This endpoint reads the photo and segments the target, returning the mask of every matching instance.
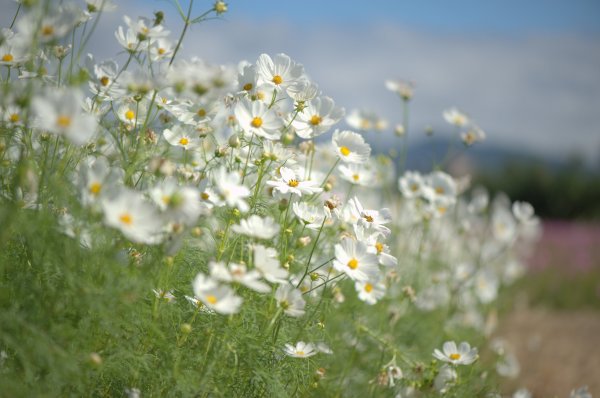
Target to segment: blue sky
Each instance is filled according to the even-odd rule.
[[[596,0],[485,0],[416,0],[406,1],[380,0],[362,1],[358,0],[336,1],[311,0],[295,1],[267,0],[230,1],[229,19],[250,18],[255,20],[276,19],[305,24],[326,23],[340,24],[369,23],[373,21],[383,21],[392,22],[405,26],[427,31],[473,33],[488,32],[504,34],[511,34],[529,32],[545,32],[568,31],[600,34],[600,2]],[[201,9],[202,2],[196,2]]]
[[[347,110],[363,108],[375,111],[388,120],[392,126],[400,121],[398,99],[383,86],[386,79],[407,79],[416,83],[415,96],[411,106],[411,139],[422,139],[424,127],[430,125],[442,134],[449,134],[441,116],[442,110],[455,106],[467,113],[487,132],[488,140],[484,145],[497,145],[524,149],[543,156],[563,159],[575,152],[581,153],[594,163],[600,163],[600,0],[413,0],[409,1],[309,0],[295,1],[273,0],[231,0],[223,20],[214,20],[192,26],[182,48],[181,57],[197,56],[211,63],[237,64],[241,60],[255,61],[261,53],[275,54],[283,51],[305,66],[307,72],[324,92]],[[90,49],[99,59],[111,57],[120,51],[114,36],[115,29],[123,23],[122,16],[151,16],[156,9],[165,11],[167,28],[171,30],[173,41],[178,37],[182,24],[170,0],[117,0],[120,9],[102,17],[96,38],[90,42]],[[195,0],[194,16],[213,6],[213,1]],[[3,26],[12,15],[10,11],[0,15]],[[0,0],[5,3],[14,9],[12,0]]]

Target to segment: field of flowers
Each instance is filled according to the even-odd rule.
[[[0,396],[166,396],[233,397],[338,396],[453,397],[498,396],[498,376],[515,372],[507,352],[487,341],[498,319],[495,303],[499,291],[522,274],[522,260],[538,236],[538,222],[530,205],[470,189],[468,180],[454,178],[436,166],[427,174],[404,170],[412,85],[388,80],[387,88],[398,94],[399,122],[393,144],[400,148],[399,160],[372,153],[367,138],[378,121],[344,109],[319,89],[299,62],[284,54],[263,54],[234,66],[213,65],[199,58],[181,59],[177,56],[190,26],[226,13],[228,5],[219,0],[198,16],[175,0],[182,23],[167,30],[160,12],[148,18],[125,18],[114,36],[126,54],[125,63],[97,59],[85,49],[102,13],[117,7],[111,0],[87,0],[85,7],[69,2],[21,0],[11,27],[3,27],[0,39],[0,299]],[[468,146],[485,138],[482,130],[462,112],[451,108],[442,116],[456,129],[456,140]]]

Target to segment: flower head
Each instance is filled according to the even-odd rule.
[[[454,365],[470,365],[478,359],[478,352],[477,348],[471,348],[469,343],[465,342],[460,343],[458,347],[454,341],[448,341],[443,344],[443,352],[437,349],[434,350],[433,356],[437,359],[441,361],[450,363]]]

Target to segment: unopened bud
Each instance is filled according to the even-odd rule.
[[[240,145],[240,140],[238,136],[237,135],[233,135],[229,138],[228,142],[230,147],[235,148],[239,147]]]
[[[192,326],[188,323],[183,323],[180,327],[181,332],[185,334],[189,334],[192,330]]]
[[[281,140],[284,145],[289,145],[293,143],[294,138],[294,134],[290,132],[288,132],[284,134],[283,135],[281,139]]]
[[[221,14],[227,12],[228,8],[227,4],[223,1],[216,1],[213,8],[214,10],[217,14]]]
[[[403,125],[401,124],[397,124],[394,129],[394,133],[399,137],[401,137],[405,135],[405,129]]]
[[[97,366],[101,365],[103,361],[101,356],[97,353],[96,352],[92,352],[89,356],[89,359],[92,364]]]

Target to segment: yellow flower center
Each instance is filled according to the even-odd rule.
[[[370,223],[374,221],[373,217],[369,215],[365,214],[364,216],[363,214],[363,217],[366,221]]]
[[[459,360],[461,357],[461,355],[457,353],[452,353],[454,354],[450,354],[449,357],[452,360]]]
[[[341,154],[344,156],[348,156],[351,152],[349,148],[345,146],[342,146],[340,149]]]
[[[442,215],[445,214],[445,213],[447,209],[446,207],[440,206],[437,208],[438,212]]]
[[[169,205],[171,201],[171,197],[167,195],[164,195],[162,198],[163,203],[168,206]]]
[[[272,82],[277,85],[280,85],[283,81],[282,77],[280,75],[277,75],[273,76]]]
[[[123,213],[119,218],[119,219],[123,224],[130,225],[133,223],[133,217],[128,213]]]
[[[205,117],[207,113],[205,109],[204,108],[200,108],[199,110],[198,108],[197,115],[200,117]]]
[[[251,122],[251,126],[255,128],[259,128],[262,126],[263,122],[262,118],[258,117],[254,117]]]
[[[127,110],[125,113],[125,118],[128,120],[133,120],[135,117],[135,112],[131,110]]]
[[[360,176],[358,175],[360,174],[354,174],[352,177],[354,181],[358,181]]]
[[[384,246],[382,243],[378,242],[375,244],[375,248],[376,248],[378,254],[383,252]]]
[[[354,270],[355,269],[358,267],[358,260],[354,258],[352,258],[347,264],[348,267]]]
[[[244,85],[243,88],[245,91],[249,91],[253,88],[253,84],[252,83],[248,83]]]
[[[2,61],[6,62],[10,62],[13,61],[14,58],[12,54],[6,54],[2,57]]]
[[[53,34],[54,32],[54,27],[53,27],[50,25],[47,25],[43,26],[41,31],[43,36],[49,36]]]
[[[93,183],[92,183],[89,189],[90,193],[94,195],[98,195],[100,192],[102,188],[102,186],[100,183],[96,182],[95,182]]]
[[[183,145],[184,146],[188,144],[189,142],[188,138],[184,137],[183,137],[179,140],[179,144]]]
[[[364,290],[368,293],[370,293],[373,289],[373,285],[369,283],[366,283],[364,287]]]
[[[204,200],[208,200],[209,198],[209,194],[205,192],[202,192],[201,194],[201,198]]]
[[[257,92],[256,94],[256,98],[259,100],[264,100],[265,98],[265,93],[263,92]]]
[[[69,116],[63,115],[59,115],[56,121],[57,126],[61,128],[68,128],[71,124],[71,119]]]
[[[100,82],[102,86],[106,86],[108,85],[110,81],[109,77],[105,76],[103,76],[100,80]]]
[[[206,297],[206,301],[212,305],[214,305],[216,304],[218,300],[217,299],[214,295],[207,295]]]
[[[288,181],[288,186],[293,187],[297,187],[299,185],[299,181],[295,179],[292,179]]]
[[[410,187],[411,191],[415,192],[417,191],[419,187],[418,184],[417,184],[414,183],[410,185]]]
[[[295,352],[297,353],[296,354],[299,356],[305,356],[305,352],[300,350]]]
[[[157,51],[159,55],[164,55],[166,52],[167,51],[163,48],[158,48],[158,50]]]
[[[16,113],[14,113],[10,115],[10,118],[9,118],[12,123],[15,123],[19,121],[20,120],[20,116]]]
[[[313,115],[310,120],[310,124],[314,126],[316,126],[320,124],[322,120],[322,118],[318,115]]]
[[[439,194],[444,194],[445,191],[443,187],[436,187],[435,190],[436,193]]]
[[[466,123],[466,119],[463,115],[457,114],[453,116],[453,123],[456,125],[461,126],[465,124]]]

